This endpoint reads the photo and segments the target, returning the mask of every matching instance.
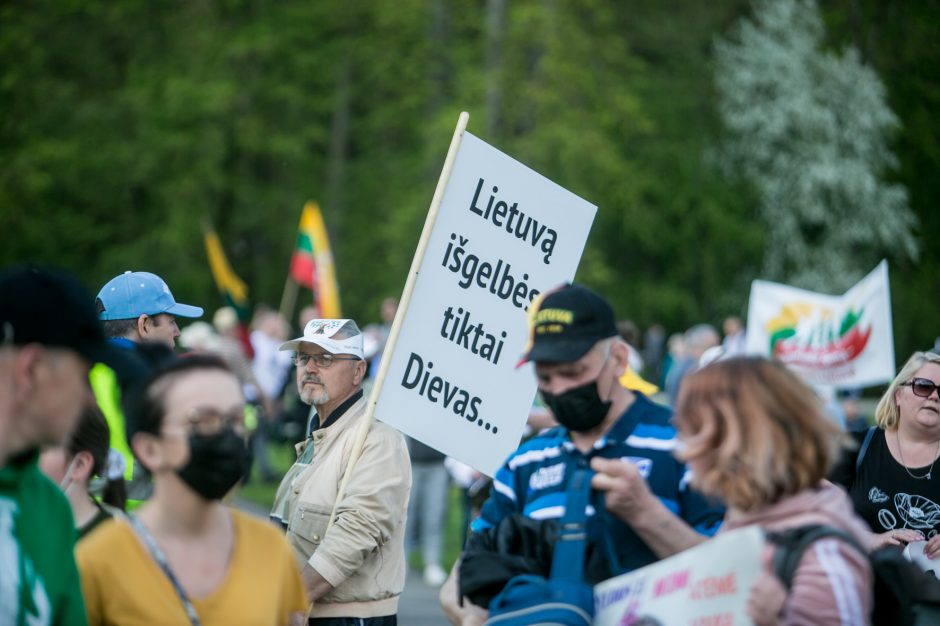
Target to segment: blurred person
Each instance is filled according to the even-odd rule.
[[[129,402],[132,448],[142,464],[153,475],[154,495],[127,519],[110,519],[80,544],[76,552],[90,625],[201,624],[301,625],[306,611],[306,600],[296,563],[283,537],[267,523],[222,504],[221,500],[237,483],[247,467],[247,449],[241,433],[245,402],[237,379],[218,357],[196,354],[162,363]]]
[[[311,305],[308,305],[301,308],[300,312],[298,314],[298,322],[300,331],[302,331],[310,321],[318,318],[317,310],[315,306]]]
[[[632,391],[638,391],[650,398],[660,391],[657,386],[641,377],[640,373],[644,368],[644,361],[636,347],[639,336],[639,331],[636,325],[630,320],[622,320],[617,323],[617,332],[628,348],[628,364],[620,378],[620,384]]]
[[[691,470],[692,484],[703,492],[722,499],[730,507],[720,533],[754,524],[772,533],[817,523],[848,532],[862,547],[871,548],[870,535],[861,519],[856,516],[845,492],[823,479],[835,461],[841,437],[839,428],[824,415],[821,403],[812,390],[782,364],[759,357],[738,357],[717,361],[687,376],[679,394],[675,422],[680,436],[676,456],[686,462]],[[873,576],[867,556],[841,539],[829,536],[815,541],[802,555],[788,592],[772,572],[776,545],[768,540],[761,555],[764,571],[751,587],[747,612],[757,625],[858,625],[870,624]]]
[[[180,331],[179,344],[184,349],[205,354],[217,354],[219,349],[220,342],[220,338],[212,325],[206,322],[197,321],[188,325]]]
[[[480,509],[488,494],[492,482],[490,478],[453,457],[445,457],[444,465],[451,479],[460,489],[462,493],[462,516],[460,545],[465,545],[471,520],[479,514]]]
[[[420,553],[423,566],[423,581],[427,586],[438,587],[443,584],[447,577],[447,573],[442,566],[443,533],[448,491],[448,473],[444,465],[445,454],[417,440],[409,438],[408,443],[412,472],[412,484],[407,516],[406,537],[406,554],[416,547]]]
[[[95,404],[88,383],[89,367],[96,362],[107,362],[117,367],[118,355],[107,344],[90,295],[74,277],[57,270],[32,266],[15,266],[0,271],[0,624],[86,624],[86,619],[73,552],[75,534],[72,510],[63,492],[38,469],[39,447],[61,445],[68,437],[84,407]]]
[[[262,398],[262,401],[266,400],[261,393],[251,368],[251,361],[240,339],[240,324],[237,313],[233,307],[220,307],[213,316],[213,326],[217,333],[217,337],[213,342],[214,352],[222,358],[238,378],[242,386],[247,399]]]
[[[854,436],[860,447],[844,453],[840,463],[829,478],[847,489],[856,511],[874,531],[876,546],[893,545],[903,547],[908,543],[926,540],[925,553],[930,560],[940,555],[940,465],[936,481],[932,476],[940,451],[940,354],[929,352],[915,352],[901,369],[881,398],[875,410],[875,426]]]
[[[635,347],[639,345],[639,330],[635,323],[631,320],[621,320],[617,322],[617,331],[622,340],[626,343],[630,350],[628,357],[628,367],[638,373],[642,372],[644,365],[644,361],[640,351]]]
[[[147,358],[142,356],[138,348],[141,344],[157,344],[173,350],[180,334],[176,317],[197,318],[202,316],[203,308],[176,302],[169,288],[162,278],[152,273],[126,271],[107,282],[99,291],[95,302],[104,331],[112,345],[125,351],[125,364],[117,371],[100,362],[91,369],[90,381],[98,404],[107,421],[111,435],[110,447],[123,456],[129,508],[133,508],[149,496],[152,489],[149,479],[136,463],[127,438],[127,427],[122,404],[124,395],[133,387],[142,383],[151,369]]]
[[[255,318],[251,335],[251,342],[255,352],[255,356],[252,362],[252,371],[262,393],[270,399],[275,400],[279,397],[280,392],[289,376],[291,365],[290,355],[278,349],[287,337],[287,323],[279,313],[269,309],[259,311]]]
[[[664,388],[669,374],[674,366],[686,358],[686,346],[683,333],[675,333],[669,336],[667,343],[667,350],[663,360],[663,364],[662,375],[660,379],[660,387]]]
[[[123,475],[123,457],[115,452],[110,454],[109,441],[110,435],[106,421],[97,406],[89,406],[83,410],[76,427],[65,444],[44,448],[39,459],[39,466],[43,473],[56,483],[66,496],[71,506],[79,541],[106,520],[123,512],[126,496]],[[94,477],[100,477],[105,481],[101,491],[101,502],[91,495],[90,483]]]
[[[350,454],[368,407],[361,388],[366,374],[361,330],[352,319],[319,319],[308,322],[301,337],[282,343],[279,349],[294,352],[297,386],[301,399],[315,408],[303,440],[296,446],[298,457],[279,485],[271,514],[272,520],[283,527],[301,565],[306,589],[315,603],[310,626],[342,626],[354,623],[363,626],[388,626],[396,624],[399,598],[405,583],[404,537],[412,471],[403,435],[382,422],[371,423],[357,463],[349,469]],[[348,471],[351,476],[342,497],[338,500],[340,481]],[[334,525],[327,527],[335,508]]]
[[[279,351],[278,347],[287,337],[287,323],[278,312],[268,309],[261,309],[256,316],[250,338],[254,353],[251,368],[258,391],[258,397],[249,400],[260,409],[256,427],[251,434],[250,441],[252,456],[250,465],[257,461],[262,482],[269,483],[277,480],[277,476],[273,469],[268,451],[269,431],[280,410],[279,398],[288,379],[291,365],[290,355]],[[250,477],[250,470],[246,478]]]
[[[643,345],[642,352],[644,361],[647,369],[646,374],[650,379],[660,384],[663,379],[663,361],[665,354],[666,341],[665,328],[660,324],[656,323],[649,326],[643,338]]]
[[[596,472],[591,485],[604,495],[605,516],[590,514],[587,526],[589,551],[595,555],[586,562],[585,577],[592,583],[647,565],[701,542],[716,531],[724,509],[688,488],[687,469],[670,454],[676,442],[670,410],[618,384],[627,362],[629,349],[618,335],[611,306],[602,296],[580,285],[567,284],[548,292],[533,303],[530,319],[530,346],[522,360],[534,363],[539,392],[561,426],[541,434],[523,443],[497,472],[490,495],[470,529],[475,533],[486,533],[517,514],[535,520],[559,520],[565,507],[559,505],[574,469],[589,466]],[[455,624],[485,615],[485,610],[464,598],[460,607],[459,578],[466,572],[457,564],[439,596],[446,615]],[[614,546],[617,563],[609,562],[605,545]]]
[[[869,420],[868,416],[862,414],[860,405],[861,395],[861,389],[856,388],[840,390],[837,394],[845,420],[846,429],[851,433],[866,431],[869,427]]]
[[[675,406],[682,381],[686,375],[698,369],[702,357],[709,349],[720,345],[720,340],[717,331],[710,324],[699,324],[690,328],[684,335],[684,354],[682,358],[673,364],[665,382],[665,390],[671,405]]]
[[[398,306],[398,299],[390,296],[383,299],[380,305],[380,324],[369,324],[363,331],[369,343],[374,342],[374,348],[369,351],[373,354],[368,358],[369,364],[368,375],[372,380],[376,377],[384,352]]]
[[[723,349],[723,357],[726,358],[745,354],[746,350],[746,338],[745,329],[740,318],[736,316],[729,316],[724,319],[722,326],[724,335],[721,345]]]

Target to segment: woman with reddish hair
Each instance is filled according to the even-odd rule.
[[[831,526],[850,535],[861,547],[870,548],[870,535],[863,521],[855,515],[845,492],[824,480],[837,457],[842,433],[823,413],[822,404],[812,390],[782,364],[758,357],[741,357],[715,362],[688,376],[683,383],[676,408],[679,448],[676,455],[688,464],[692,473],[692,484],[702,492],[721,498],[729,507],[721,532],[756,524],[770,533],[813,524]],[[866,555],[843,539],[830,536],[815,540],[804,552],[787,589],[772,573],[772,558],[778,546],[767,540],[762,555],[764,573],[753,585],[747,610],[757,625],[862,625],[870,623],[872,572]]]

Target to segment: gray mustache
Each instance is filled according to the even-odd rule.
[[[322,384],[322,380],[318,377],[316,376],[311,375],[307,376],[303,376],[302,383],[305,384],[311,382],[318,384]]]

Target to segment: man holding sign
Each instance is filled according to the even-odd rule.
[[[606,299],[579,285],[565,285],[533,303],[530,319],[531,346],[522,361],[534,361],[539,391],[561,426],[529,440],[513,453],[495,476],[492,494],[471,527],[476,533],[497,526],[503,519],[516,513],[537,520],[562,518],[566,485],[575,468],[591,466],[597,473],[591,485],[605,496],[592,499],[595,507],[603,506],[611,515],[590,517],[588,523],[588,543],[596,548],[586,567],[586,578],[595,583],[619,573],[639,568],[701,542],[716,531],[724,510],[690,489],[686,467],[671,456],[677,442],[669,410],[622,386],[618,379],[627,366],[629,347],[618,337],[613,311]],[[446,591],[441,595],[452,621],[461,611],[448,603]],[[604,546],[612,545],[619,563],[607,563]]]
[[[308,427],[305,441],[297,445],[298,457],[277,490],[271,517],[286,529],[288,540],[302,564],[304,581],[309,595],[316,602],[310,624],[320,626],[339,626],[351,623],[351,617],[364,626],[395,626],[398,602],[405,580],[404,531],[411,481],[410,461],[403,435],[385,424],[375,422],[366,435],[358,460],[350,464],[351,453],[367,408],[361,385],[366,371],[362,334],[353,320],[317,319],[306,324],[302,337],[283,343],[279,349],[295,351],[296,379],[300,398],[317,410]],[[340,484],[346,473],[350,477],[341,496]]]

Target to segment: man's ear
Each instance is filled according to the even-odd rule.
[[[152,324],[151,317],[145,314],[141,314],[136,321],[136,326],[137,334],[141,337],[145,337],[149,330],[148,323]]]
[[[629,362],[629,358],[630,348],[627,343],[618,337],[612,341],[610,354],[612,359],[614,359],[617,364],[618,371],[622,374],[626,369]]]
[[[354,377],[353,381],[356,386],[360,385],[363,381],[366,373],[367,367],[367,362],[363,358],[355,363],[356,366],[354,372]]]
[[[44,354],[43,348],[38,344],[28,344],[19,348],[16,352],[13,364],[13,373],[14,391],[19,394],[30,394],[36,387],[36,378],[42,362]]]

